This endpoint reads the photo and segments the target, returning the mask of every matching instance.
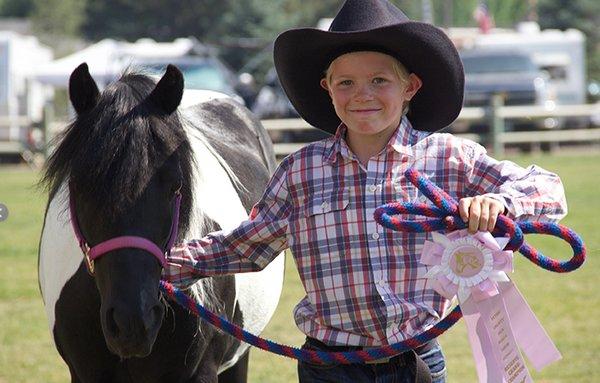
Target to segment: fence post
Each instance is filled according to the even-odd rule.
[[[490,119],[490,131],[489,140],[495,157],[504,157],[504,143],[501,137],[505,130],[505,123],[504,118],[499,115],[499,109],[504,106],[504,94],[498,93],[492,96]]]

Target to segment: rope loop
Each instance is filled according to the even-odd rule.
[[[510,239],[506,247],[507,250],[518,251],[535,264],[547,270],[560,273],[572,271],[580,267],[585,260],[586,249],[582,239],[572,230],[565,226],[556,223],[523,221],[517,223],[506,216],[499,215],[495,229],[492,234],[496,236],[508,236]],[[375,220],[384,227],[397,231],[414,232],[429,232],[434,231],[463,229],[468,226],[462,220],[458,212],[458,202],[445,192],[414,169],[408,169],[404,174],[415,186],[433,202],[435,206],[419,203],[406,202],[402,203],[394,202],[383,205],[376,209],[374,215]],[[573,251],[572,257],[564,262],[546,256],[530,245],[524,242],[524,234],[531,234],[531,233],[551,235],[562,239],[569,243]],[[400,214],[413,214],[428,217],[439,217],[435,219],[403,220],[395,217]]]

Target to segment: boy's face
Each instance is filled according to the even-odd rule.
[[[394,68],[394,57],[378,52],[365,51],[348,53],[340,56],[331,63],[329,79],[321,80],[321,86],[328,91],[333,103],[337,115],[348,128],[348,133],[357,136],[380,136],[386,133],[391,134],[399,124],[401,118],[404,105],[410,101],[421,85],[421,81],[416,75],[412,74],[406,79],[400,79]]]

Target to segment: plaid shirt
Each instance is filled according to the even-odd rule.
[[[386,147],[363,167],[345,144],[345,126],[341,125],[335,136],[311,144],[284,159],[272,177],[261,200],[254,206],[249,218],[232,231],[211,233],[203,239],[191,241],[172,250],[164,277],[180,285],[188,285],[199,277],[261,270],[284,249],[290,248],[306,293],[294,310],[295,323],[304,334],[330,344],[374,346],[394,343],[416,335],[435,324],[450,304],[433,290],[431,281],[423,277],[428,268],[418,262],[422,246],[429,235],[397,232],[383,228],[374,221],[373,212],[379,205],[394,201],[426,202],[426,197],[402,175],[407,168],[414,167],[455,198],[487,194],[504,202],[508,215],[522,219],[558,220],[566,214],[566,204],[562,184],[557,176],[534,165],[524,169],[509,161],[498,161],[486,155],[485,149],[476,143],[447,134],[418,132],[405,117]]]

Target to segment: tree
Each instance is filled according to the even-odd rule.
[[[444,12],[450,10],[452,18],[452,26],[465,27],[475,27],[477,24],[473,17],[473,12],[482,0],[443,0],[434,2],[434,9],[435,23],[440,26],[445,24]],[[483,2],[487,5],[490,15],[493,17],[496,27],[511,28],[518,22],[526,19],[530,10],[530,6],[527,1],[519,0],[488,0]]]
[[[79,36],[81,26],[85,20],[85,0],[33,0],[33,8],[31,16],[34,28],[40,36],[51,39],[57,36],[65,36],[74,37]]]
[[[28,16],[33,9],[33,0],[0,0],[0,17],[13,17],[24,18]]]
[[[580,0],[576,1],[558,0],[539,0],[538,15],[539,13],[539,22],[542,28],[551,28],[564,30],[570,28],[580,29],[586,35],[587,71],[589,79],[600,79],[600,27],[600,3],[596,0]]]

